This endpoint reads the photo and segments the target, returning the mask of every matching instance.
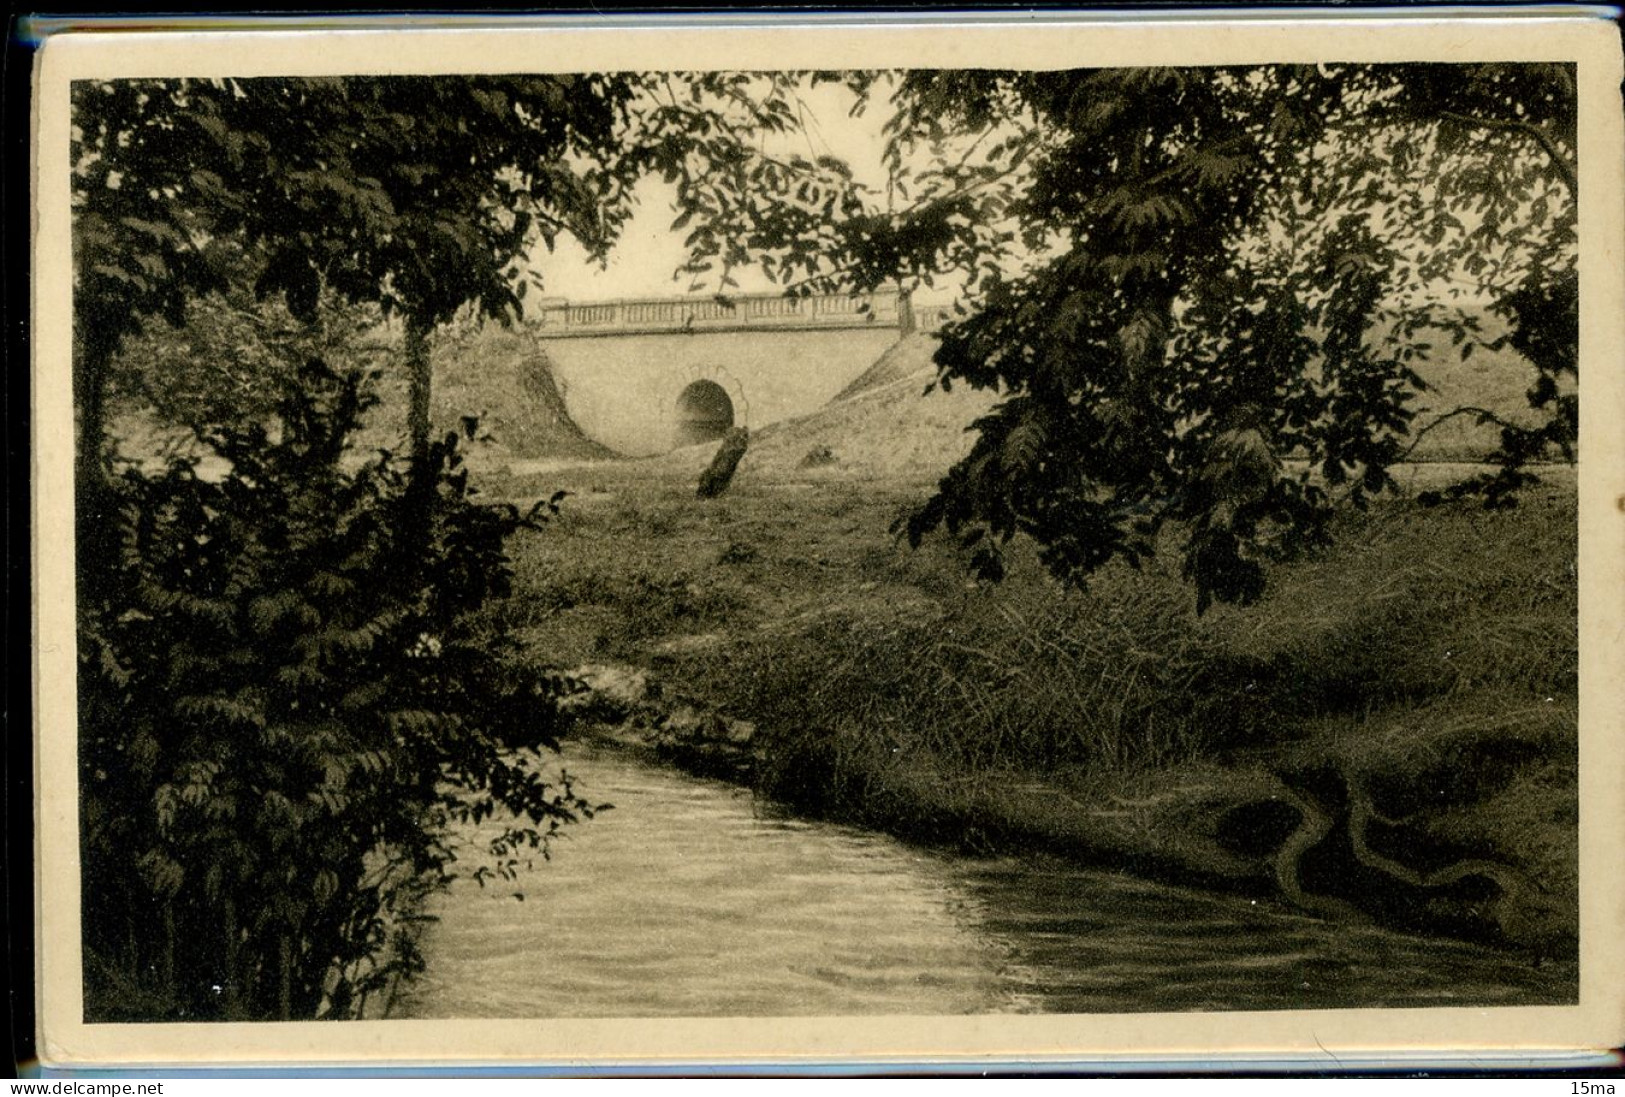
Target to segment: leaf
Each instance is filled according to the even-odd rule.
[[[1000,455],[1000,466],[1006,473],[1021,474],[1033,468],[1042,459],[1047,441],[1047,434],[1042,424],[1031,418],[1022,420],[1005,438]]]

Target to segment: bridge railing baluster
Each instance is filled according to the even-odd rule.
[[[894,291],[880,291],[869,295],[821,294],[790,296],[775,294],[741,294],[728,301],[711,298],[633,298],[611,301],[573,303],[555,299],[541,309],[535,330],[545,337],[609,335],[618,331],[641,332],[704,330],[732,330],[737,327],[766,329],[811,326],[821,328],[894,327],[905,333],[911,328],[906,319],[912,316],[918,329],[937,330],[948,317],[941,306],[914,306]]]

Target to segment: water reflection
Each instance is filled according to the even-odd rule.
[[[746,791],[642,765],[624,756],[574,747],[567,763],[580,791],[617,808],[578,828],[517,885],[484,888],[461,882],[435,904],[440,920],[424,938],[428,970],[394,1012],[399,1017],[779,1016],[1264,1009],[1438,1005],[1546,1004],[1573,1000],[1573,965],[1543,966],[1462,945],[1301,918],[1240,899],[1177,889],[1039,858],[965,859],[907,847],[883,835],[763,813]]]
[[[1574,1001],[1574,965],[1534,965],[1520,958],[1459,943],[1317,920],[1231,896],[1215,896],[1029,858],[960,863],[954,875],[959,886],[977,898],[978,932],[1004,949],[1008,960],[1001,976],[1037,1011],[1058,1013],[1208,1010],[1554,1004]]]

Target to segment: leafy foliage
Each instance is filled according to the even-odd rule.
[[[720,73],[645,73],[634,77],[636,93],[628,108],[622,144],[625,152],[613,170],[622,179],[649,173],[674,186],[678,213],[670,228],[684,232],[688,260],[678,273],[690,275],[696,285],[710,280],[723,296],[737,286],[734,270],[752,265],[789,287],[816,277],[866,211],[865,194],[845,163],[836,158],[775,151],[786,135],[801,133],[804,123],[800,89],[821,83],[846,81],[843,75],[787,72],[724,72]]]
[[[82,637],[80,748],[88,1003],[101,1017],[261,1019],[358,1016],[368,1000],[420,966],[414,943],[422,895],[446,882],[457,857],[447,826],[503,812],[515,817],[490,850],[501,873],[541,851],[558,826],[592,812],[567,784],[545,780],[535,747],[553,747],[562,680],[522,667],[504,636],[474,630],[469,613],[509,589],[504,539],[547,514],[474,503],[453,435],[431,448],[432,479],[408,476],[388,452],[357,462],[344,445],[370,400],[356,374],[340,376],[311,359],[285,394],[275,432],[258,419],[214,426],[204,436],[229,467],[222,480],[207,481],[187,458],[154,475],[128,468],[116,483],[119,558],[97,562],[122,578],[91,607]]]
[[[73,87],[80,633],[87,977],[97,1011],[147,1017],[345,1016],[417,964],[411,930],[418,898],[441,882],[453,857],[444,825],[506,809],[523,819],[496,848],[506,869],[586,807],[510,747],[549,743],[556,682],[515,668],[502,635],[476,634],[466,614],[508,586],[502,539],[533,518],[471,504],[454,443],[430,440],[428,332],[463,308],[505,319],[522,309],[525,254],[568,233],[601,257],[633,209],[632,185],[651,171],[674,183],[692,226],[696,272],[822,229],[849,178],[834,162],[766,156],[756,138],[792,124],[791,77],[587,75],[81,82]],[[295,372],[286,363],[332,350],[332,330],[368,306],[406,316],[414,443],[411,462],[345,457],[343,442],[369,400],[318,365]],[[226,463],[226,478],[214,483],[183,457],[156,476],[131,468],[115,479],[105,431],[106,400],[115,381],[186,422]],[[791,229],[747,236],[764,203],[796,211]],[[142,367],[173,358],[177,342],[202,368],[190,376]],[[277,407],[265,399],[284,380],[294,386]],[[167,340],[149,322],[158,317],[178,331]]]
[[[222,422],[275,419],[290,387],[298,383],[301,364],[313,358],[350,367],[383,368],[390,347],[375,306],[350,304],[330,290],[324,293],[314,322],[302,321],[290,312],[283,297],[256,299],[252,290],[255,268],[246,262],[235,265],[224,289],[193,299],[179,328],[158,317],[149,318],[125,342],[108,366],[108,396],[114,411],[148,409],[157,422],[203,433]]]
[[[494,316],[516,308],[520,291],[511,266],[536,232],[547,242],[566,230],[602,247],[616,201],[602,203],[567,166],[569,159],[611,145],[619,106],[631,93],[625,80],[562,75],[527,77],[396,77],[226,80],[112,81],[76,86],[76,182],[86,229],[98,229],[138,198],[159,203],[150,232],[179,256],[194,248],[199,235],[263,246],[265,261],[256,285],[261,292],[285,292],[296,316],[311,317],[324,283],[351,299],[372,300],[438,324],[470,300]],[[102,254],[116,255],[125,266],[147,267],[130,236],[144,230],[126,215],[108,238],[90,238],[81,270],[81,295],[99,304],[101,299],[86,272],[99,272]],[[177,322],[188,291],[204,281],[188,268],[153,271]],[[125,311],[151,312],[141,300]]]
[[[561,76],[116,81],[76,86],[76,193],[86,230],[78,241],[81,313],[112,320],[100,326],[112,349],[157,302],[171,321],[179,324],[189,294],[221,287],[217,272],[167,260],[232,240],[260,256],[255,293],[284,295],[294,317],[313,322],[324,286],[352,301],[372,302],[409,318],[408,367],[414,382],[414,444],[420,453],[429,446],[427,333],[471,301],[486,315],[506,317],[518,309],[526,283],[515,276],[530,243],[569,231],[600,252],[626,196],[595,192],[571,167],[572,161],[613,151],[618,107],[631,92],[624,79]],[[155,282],[151,294],[129,297],[96,272],[134,263]],[[121,214],[131,195],[150,195],[159,207],[140,220]],[[100,384],[107,356],[86,355],[84,389]],[[168,249],[149,265],[140,249],[149,225]]]
[[[570,235],[592,256],[603,257],[635,209],[634,185],[650,173],[674,184],[696,274],[720,264],[719,289],[733,284],[728,267],[756,261],[775,274],[791,275],[831,241],[831,224],[855,210],[850,173],[834,160],[768,154],[761,139],[799,126],[795,74],[596,74],[87,81],[74,86],[75,249],[82,408],[96,404],[111,355],[148,315],[182,323],[190,299],[225,287],[229,279],[221,248],[256,255],[255,293],[284,295],[293,317],[313,322],[324,290],[408,317],[407,367],[416,385],[415,445],[428,445],[428,333],[466,305],[504,321],[520,314],[530,281],[525,261],[531,249]],[[101,446],[99,418],[89,415],[86,447]]]
[[[1331,512],[1391,487],[1388,470],[1433,423],[1416,423],[1417,361],[1445,337],[1463,352],[1509,344],[1529,355],[1541,378],[1529,398],[1549,415],[1537,429],[1504,424],[1500,470],[1459,488],[1503,503],[1529,477],[1523,466],[1552,451],[1571,458],[1577,405],[1567,383],[1576,375],[1573,69],[1560,65],[1405,65],[904,73],[896,85],[889,157],[905,207],[873,216],[845,241],[858,258],[845,271],[859,284],[957,273],[965,287],[960,319],[945,330],[937,360],[943,387],[959,382],[999,392],[1002,404],[976,424],[977,443],[903,529],[914,542],[941,525],[964,539],[982,576],[1002,574],[1001,546],[1020,531],[1036,538],[1052,571],[1079,584],[1110,558],[1143,559],[1162,521],[1185,524],[1184,563],[1202,608],[1214,600],[1248,603],[1263,590],[1266,563],[1319,544]],[[1484,337],[1475,308],[1509,324],[1504,343]]]

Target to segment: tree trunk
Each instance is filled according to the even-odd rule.
[[[164,938],[161,973],[165,1000],[172,1005],[178,1001],[175,966],[176,926],[173,900],[165,900],[163,915]]]
[[[285,1021],[291,1020],[291,987],[293,958],[291,940],[286,932],[279,936],[279,1019]]]
[[[228,895],[223,900],[225,985],[223,989],[224,1018],[229,1021],[243,1020],[242,973],[240,969],[240,954],[235,906],[233,899]]]
[[[432,323],[415,315],[410,315],[406,323],[405,353],[409,382],[410,400],[408,414],[408,425],[412,458],[416,461],[421,460],[428,452],[431,426],[430,413],[432,386],[432,370],[428,339],[433,327]]]
[[[74,523],[77,604],[81,629],[87,624],[87,616],[101,604],[103,587],[118,571],[112,554],[116,543],[107,458],[107,378],[112,355],[112,349],[94,345],[82,347],[74,362],[74,396],[79,419],[75,448]]]
[[[912,305],[911,292],[907,289],[901,289],[897,298],[898,323],[900,337],[905,337],[914,333],[916,329],[915,317]]]
[[[439,471],[430,463],[432,372],[429,348],[429,336],[433,329],[433,323],[417,314],[408,314],[406,326],[405,355],[409,384],[408,428],[411,460],[403,515],[402,544],[407,556],[400,562],[403,582],[423,563],[423,550],[429,542],[432,509]]]
[[[76,449],[76,486],[82,491],[95,492],[105,479],[103,462],[106,430],[106,380],[111,357],[110,351],[86,347],[76,356],[74,372],[74,395],[79,415]]]
[[[737,427],[728,431],[707,470],[702,474],[697,491],[698,498],[715,498],[726,491],[747,448],[749,435],[748,428]]]

